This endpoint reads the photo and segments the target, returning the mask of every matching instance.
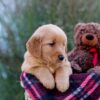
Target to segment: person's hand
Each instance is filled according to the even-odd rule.
[[[97,67],[92,68],[87,71],[89,73],[94,72],[98,74],[100,74],[100,66],[95,66]]]

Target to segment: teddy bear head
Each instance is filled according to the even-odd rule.
[[[100,24],[91,22],[92,23],[79,23],[75,26],[74,33],[74,41],[76,46],[82,46],[95,47],[99,47],[100,49]]]

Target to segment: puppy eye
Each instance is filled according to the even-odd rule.
[[[48,45],[53,46],[56,44],[53,42],[52,43],[48,43]]]

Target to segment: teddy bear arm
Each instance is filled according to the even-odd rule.
[[[78,73],[82,72],[82,68],[78,65],[80,64],[76,64],[78,63],[74,61],[71,61],[71,66],[73,70],[73,72],[80,72]]]
[[[68,57],[69,61],[73,61],[77,54],[76,50],[75,49],[73,50],[72,51],[68,53]]]

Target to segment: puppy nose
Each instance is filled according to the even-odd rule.
[[[90,35],[86,35],[86,39],[91,40],[95,39],[94,38],[94,36],[89,34]]]
[[[59,55],[58,57],[60,61],[63,61],[64,57],[63,55]]]

